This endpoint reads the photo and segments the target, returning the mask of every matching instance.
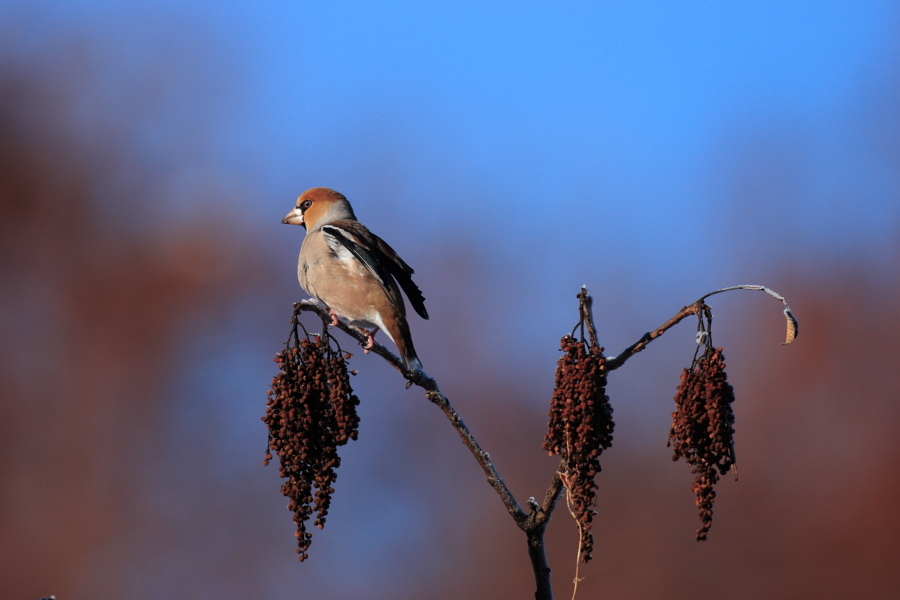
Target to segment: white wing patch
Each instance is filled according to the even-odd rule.
[[[338,227],[329,227],[327,232],[323,229],[326,242],[330,250],[335,253],[338,259],[344,262],[356,261],[357,259],[349,249],[336,238],[334,232],[338,232],[348,239],[355,241],[355,240]]]

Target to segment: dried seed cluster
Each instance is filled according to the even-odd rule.
[[[714,485],[735,463],[733,440],[734,417],[731,406],[734,399],[733,387],[727,382],[724,358],[721,348],[708,348],[704,355],[682,374],[675,398],[676,407],[668,440],[674,450],[673,461],[682,458],[693,467],[692,473],[696,475],[692,490],[695,494],[702,526],[696,533],[698,542],[705,540],[712,523],[713,505],[716,494]]]
[[[560,343],[564,355],[559,359],[555,379],[555,387],[551,401],[548,432],[542,447],[551,454],[559,455],[566,463],[563,480],[568,490],[572,510],[580,526],[582,559],[585,563],[592,558],[593,537],[590,530],[593,516],[597,513],[590,507],[594,504],[596,484],[594,478],[601,469],[599,458],[601,452],[611,446],[614,426],[612,411],[605,389],[607,381],[603,348],[596,346],[588,347],[585,342],[568,335],[563,337]]]
[[[352,393],[344,354],[332,349],[328,339],[320,336],[298,338],[295,331],[291,344],[274,358],[280,370],[273,380],[268,396],[266,414],[262,419],[269,428],[269,441],[264,464],[268,464],[272,457],[270,450],[277,454],[280,462],[279,476],[287,479],[280,490],[290,501],[287,508],[293,512],[297,530],[299,561],[306,560],[312,534],[306,531],[306,523],[314,511],[318,514],[313,523],[318,529],[323,527],[330,503],[340,459],[337,454],[337,446],[346,444],[349,439],[357,439],[359,418],[355,409],[360,400]]]

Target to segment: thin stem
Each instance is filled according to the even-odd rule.
[[[586,324],[588,330],[591,346],[593,348],[599,347],[598,338],[592,312],[592,307],[593,299],[588,292],[585,286],[582,286],[581,290],[576,296],[579,300],[579,307],[582,329],[582,340],[583,338],[583,328]]]
[[[403,361],[384,346],[376,341],[370,351],[380,356],[397,369],[408,381],[407,386],[417,385],[426,391],[426,398],[439,407],[457,431],[464,444],[470,451],[486,475],[488,483],[495,489],[510,514],[521,527],[528,516],[522,509],[503,481],[492,462],[488,453],[483,450],[462,419],[453,407],[448,398],[441,393],[435,380],[427,375],[424,371],[407,369]],[[323,319],[323,326],[328,326],[330,317],[327,310],[317,303],[309,300],[294,304],[296,314],[305,310],[317,313]],[[339,320],[337,327],[355,339],[363,346],[368,342],[367,337],[355,328]]]
[[[426,397],[440,408],[457,431],[463,442],[473,455],[486,475],[488,483],[493,487],[500,497],[510,514],[520,526],[525,522],[527,516],[506,486],[492,462],[488,453],[483,450],[460,417],[447,398],[438,390],[435,383],[433,390],[426,391]]]
[[[617,356],[608,358],[606,364],[607,371],[611,371],[620,367],[632,356],[643,350],[650,342],[659,337],[669,329],[690,315],[698,314],[702,311],[706,312],[710,310],[704,300],[712,295],[735,290],[742,290],[763,291],[781,301],[784,306],[783,312],[785,316],[787,328],[784,344],[790,343],[799,335],[799,324],[783,296],[765,286],[748,284],[728,287],[713,291],[703,296],[691,305],[684,307],[670,319],[655,330],[644,334],[641,339],[627,348]]]
[[[561,461],[556,470],[547,491],[545,495],[545,499],[539,510],[534,513],[534,519],[538,522],[545,522],[549,520],[561,493],[564,488],[561,473],[565,471],[566,467],[566,460]]]
[[[621,352],[618,356],[612,357],[608,357],[606,361],[606,368],[608,372],[619,368],[632,356],[643,350],[651,342],[662,335],[669,329],[677,324],[690,315],[695,315],[700,313],[704,304],[702,300],[698,301],[690,305],[684,307],[675,315],[663,324],[654,330],[645,334],[636,342]]]
[[[584,525],[578,520],[572,507],[571,499],[571,495],[568,485],[566,488],[566,501],[567,507],[577,526],[579,539],[579,542],[577,546],[575,570],[573,581],[573,587],[572,600],[575,600],[579,583],[583,578],[579,578],[580,565],[582,561],[583,543],[583,529]]]

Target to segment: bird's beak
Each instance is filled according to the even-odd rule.
[[[301,226],[305,225],[302,213],[299,208],[295,208],[286,215],[282,221],[283,224],[301,225]]]

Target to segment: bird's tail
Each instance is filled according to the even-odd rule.
[[[423,370],[423,366],[416,353],[408,327],[398,326],[396,331],[389,332],[397,347],[401,357],[404,361],[408,369],[413,370]]]

